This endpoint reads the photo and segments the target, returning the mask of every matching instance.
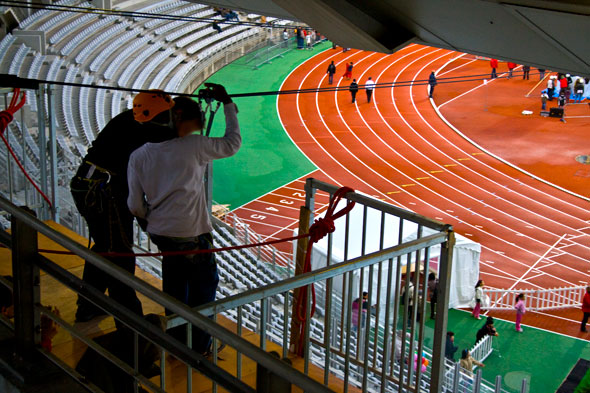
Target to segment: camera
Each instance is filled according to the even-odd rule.
[[[213,93],[212,89],[206,88],[205,88],[198,91],[198,97],[199,99],[203,99],[207,101],[211,101],[215,98],[213,98]]]

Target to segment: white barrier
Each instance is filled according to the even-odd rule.
[[[481,309],[494,310],[501,310],[514,309],[515,301],[516,296],[521,293],[525,294],[525,304],[528,311],[539,311],[559,309],[577,307],[581,307],[581,301],[586,291],[586,285],[570,287],[542,289],[512,290],[484,288],[483,292],[487,298]]]

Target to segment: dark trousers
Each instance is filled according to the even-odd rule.
[[[162,261],[163,291],[191,308],[214,301],[219,280],[214,254],[203,254],[168,256],[164,256]],[[180,238],[161,236],[151,234],[151,238],[161,251],[178,251],[204,249],[212,249],[212,237],[209,233],[191,238]],[[203,353],[210,349],[211,336],[198,328],[193,327],[192,336],[193,349],[199,353]],[[182,342],[186,342],[186,324],[175,328],[169,329],[168,333]],[[166,316],[172,314],[171,310],[165,309]]]
[[[529,80],[529,76],[530,70],[524,70],[523,73],[523,79]]]
[[[329,84],[332,84],[333,82],[333,78],[334,74],[332,73],[328,73],[329,77]]]
[[[554,94],[555,88],[549,88],[547,89],[548,91],[549,101],[552,101],[554,97]]]
[[[366,90],[367,100],[367,102],[371,103],[369,102],[371,102],[371,98],[373,91],[371,90]]]
[[[497,78],[496,68],[492,68],[491,77],[491,79],[496,78]]]
[[[355,100],[357,92],[355,91],[351,91],[352,101],[352,103],[355,103]]]
[[[583,318],[581,324],[581,330],[584,331],[586,330],[586,325],[590,317],[590,313],[588,312],[584,312]]]
[[[111,251],[128,253],[132,252],[133,230],[133,217],[127,207],[127,192],[117,188],[116,179],[112,178],[110,183],[100,183],[100,178],[95,181],[86,181],[77,176],[71,180],[71,192],[76,205],[80,213],[86,220],[94,245],[91,251],[98,252],[104,252]],[[104,292],[108,289],[109,296],[133,312],[143,316],[141,303],[134,290],[101,270],[90,263],[85,263],[82,279],[86,284]],[[135,274],[135,257],[117,257],[108,259],[131,274]],[[78,297],[78,307],[95,307],[82,297]]]
[[[433,98],[433,94],[435,86],[436,85],[430,84],[429,98]]]

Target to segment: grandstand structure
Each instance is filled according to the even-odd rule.
[[[474,376],[460,370],[457,364],[446,360],[442,351],[446,324],[445,310],[449,293],[441,297],[432,349],[424,344],[424,320],[416,321],[417,306],[411,316],[407,306],[393,305],[402,286],[409,284],[408,275],[403,282],[400,274],[402,258],[416,269],[415,284],[426,283],[429,247],[442,244],[447,259],[453,244],[453,228],[357,194],[346,196],[362,206],[396,218],[401,228],[403,224],[436,228],[437,234],[423,237],[419,229],[417,239],[404,243],[401,239],[392,247],[382,246],[372,254],[362,255],[331,268],[320,279],[305,275],[294,277],[293,261],[282,260],[271,246],[218,254],[220,284],[217,301],[196,313],[186,309],[121,272],[113,273],[158,304],[177,310],[178,315],[168,319],[168,327],[188,322],[204,329],[219,330],[215,337],[235,350],[237,369],[229,376],[220,371],[215,351],[212,361],[205,360],[150,331],[104,298],[77,288],[81,293],[93,297],[118,319],[125,321],[136,333],[154,341],[161,349],[160,376],[149,378],[132,369],[121,368],[133,376],[137,384],[153,391],[167,391],[172,366],[166,362],[168,352],[213,380],[212,391],[219,385],[229,390],[248,391],[241,383],[241,356],[247,357],[307,391],[328,391],[344,385],[344,390],[375,391],[456,391],[463,386],[477,386],[480,392],[503,392],[500,384],[483,381],[480,371]],[[273,38],[267,28],[228,24],[219,34],[208,23],[110,16],[41,10],[24,19],[19,26],[20,30],[45,32],[47,47],[43,54],[21,42],[17,35],[9,34],[0,42],[0,72],[25,78],[102,86],[106,88],[44,86],[28,92],[26,107],[10,125],[7,135],[18,157],[28,171],[52,197],[56,210],[51,211],[18,173],[9,160],[0,159],[0,171],[9,175],[2,180],[0,208],[10,215],[0,215],[0,225],[17,233],[11,240],[4,232],[1,241],[16,254],[32,252],[40,268],[57,280],[76,290],[76,279],[60,261],[38,256],[40,250],[26,251],[37,232],[80,257],[95,261],[102,269],[109,269],[104,261],[61,235],[60,231],[22,213],[15,205],[30,205],[43,220],[51,219],[83,236],[88,233],[68,194],[68,182],[87,149],[110,118],[131,107],[132,94],[115,88],[158,89],[173,92],[192,92],[194,86],[221,67]],[[271,343],[280,347],[282,357],[287,357],[291,347],[289,329],[293,322],[293,305],[296,294],[312,282],[317,282],[318,302],[315,316],[308,315],[306,320],[305,353],[302,370],[287,367],[264,352]],[[354,274],[372,282],[376,271],[391,297],[384,313],[370,316],[365,325],[353,332],[351,305],[361,288],[352,288]],[[210,6],[175,0],[163,0],[154,5],[147,1],[133,6],[132,11],[221,19]],[[214,243],[216,247],[230,247],[250,242],[258,237],[236,218],[230,223],[215,219]],[[36,304],[30,311],[50,318],[87,345],[94,345],[67,320]],[[315,194],[334,195],[335,187],[310,180],[306,206],[313,212]],[[138,262],[142,268],[161,278],[161,261],[152,257],[141,257]],[[492,350],[492,339],[488,338],[471,349],[477,360],[484,360]],[[50,354],[44,354],[74,377],[75,358],[62,359]],[[238,334],[229,333],[205,316],[233,320]],[[136,251],[154,250],[148,239],[137,227],[136,233]],[[428,360],[431,365],[425,372],[412,361],[415,353]],[[255,333],[258,343],[254,348],[242,338],[242,329]],[[397,275],[381,275],[382,266],[398,263]],[[92,3],[64,0],[57,4],[91,7]],[[334,290],[332,283],[350,281],[340,292]],[[320,378],[308,378],[314,366],[322,371]],[[426,300],[415,292],[424,316]],[[363,236],[364,228],[357,229],[351,236]],[[192,372],[189,367],[186,386],[192,383]],[[444,278],[445,261],[443,256],[439,266]],[[334,376],[340,379],[340,385],[330,384]],[[259,15],[247,15],[248,20],[256,20]],[[2,90],[6,102],[11,92]]]

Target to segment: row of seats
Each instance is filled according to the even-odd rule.
[[[141,89],[148,78],[161,63],[165,61],[165,59],[171,56],[175,51],[171,48],[167,48],[151,58],[151,60],[146,64],[141,66],[141,70],[139,74],[136,78],[132,86],[133,89]],[[184,59],[178,55],[174,61],[178,61],[178,63]]]
[[[153,20],[143,25],[148,29],[158,26],[153,32],[157,35],[161,35],[167,32],[184,24],[191,23],[196,23],[193,21],[182,20],[169,22],[167,24],[165,20]],[[197,17],[202,17],[212,12],[208,11],[199,11],[207,8],[207,6],[198,4],[194,4],[186,7],[184,7],[169,13],[168,15],[175,16],[187,17],[187,16],[192,18]]]
[[[114,75],[119,69],[121,65],[124,61],[130,57],[130,55],[149,42],[151,36],[146,36],[132,40],[130,44],[114,58],[105,71],[103,75],[105,79],[109,80],[113,79]],[[152,44],[151,46],[157,46]]]
[[[94,14],[86,14],[81,16],[77,16],[69,23],[59,30],[54,34],[49,37],[49,42],[54,45],[61,41],[65,37],[72,32],[78,27],[89,22],[98,18],[98,16]]]
[[[95,138],[93,131],[93,127],[91,123],[90,117],[90,113],[89,108],[91,108],[90,101],[90,96],[91,90],[94,91],[94,89],[88,88],[80,88],[79,98],[78,103],[79,112],[81,120],[81,127],[83,131],[83,137],[89,146]],[[94,75],[88,74],[83,77],[82,84],[91,84],[94,80]]]
[[[77,130],[76,123],[74,119],[72,100],[74,87],[67,85],[62,87],[61,94],[61,100],[63,115],[63,121],[65,125],[66,132],[69,133],[69,136],[79,137]],[[70,66],[67,71],[65,79],[65,82],[75,82],[76,76],[79,72],[79,68],[75,66]]]
[[[167,61],[165,65],[160,69],[151,83],[149,87],[151,89],[161,89],[161,85],[162,85],[165,78],[169,76],[176,67],[185,60],[183,56],[177,56],[172,59]],[[174,74],[176,78],[176,75],[180,72],[178,71]],[[186,64],[191,64],[194,62],[190,61],[190,62]],[[134,88],[136,85],[134,83]],[[168,91],[167,89],[164,90]]]
[[[185,2],[178,0],[164,0],[152,5],[150,5],[134,11],[134,12],[139,13],[150,13],[154,14],[161,13],[165,13],[169,10],[186,4]],[[140,17],[134,17],[134,22],[139,22],[146,19]],[[153,21],[156,19],[152,19],[149,21]]]
[[[187,49],[187,54],[192,55],[197,52],[202,51],[198,55],[199,61],[207,58],[218,52],[222,49],[239,41],[256,34],[256,30],[245,30],[243,26],[236,26],[237,31],[242,31],[241,33],[234,35],[230,38],[219,41],[217,44],[210,47],[206,49],[201,51],[204,47],[211,44],[211,42],[215,41],[215,36],[206,39],[193,45]],[[225,34],[229,35],[230,33]]]
[[[119,18],[115,16],[108,16],[101,19],[85,28],[75,36],[68,40],[67,44],[63,46],[60,52],[61,55],[66,56],[70,55],[74,49],[80,45],[84,41],[89,37],[93,36],[97,31],[102,30],[104,26],[115,23]]]
[[[142,51],[127,65],[123,72],[119,77],[117,82],[119,86],[123,87],[127,87],[129,84],[129,80],[133,73],[142,68],[145,61],[162,48],[159,44],[152,44],[150,45],[144,46]]]
[[[139,36],[140,32],[138,29],[133,29],[126,32],[110,42],[108,46],[99,52],[97,56],[93,59],[89,66],[90,71],[97,72],[103,65],[108,58],[117,50],[122,47],[135,37]],[[116,67],[112,66],[111,70],[116,71]],[[105,72],[105,79],[108,70],[108,68]],[[146,41],[150,38],[146,37]],[[118,56],[115,61],[120,58]],[[88,47],[92,47],[90,44]],[[78,62],[78,59],[75,60]],[[121,59],[123,58],[121,55]]]
[[[4,58],[7,53],[9,48],[12,46],[16,39],[12,34],[8,33],[2,40],[0,43],[0,63],[4,63]]]
[[[40,18],[50,14],[52,11],[47,9],[43,9],[36,12],[25,19],[19,24],[19,28],[25,29],[29,27]],[[73,4],[76,0],[62,0],[54,3],[57,5],[69,5]]]
[[[24,44],[21,44],[13,58],[8,71],[8,74],[14,75],[18,75],[21,67],[26,57],[30,50],[30,48]]]
[[[175,72],[173,77],[168,82],[164,89],[166,91],[179,91],[180,83],[184,80],[194,67],[197,62],[193,60],[191,60],[183,65],[180,69]],[[152,82],[151,88],[157,88],[161,86],[164,78],[168,75],[159,72],[158,76],[160,80]]]
[[[111,37],[115,36],[120,32],[126,29],[130,24],[130,23],[126,21],[121,22],[116,24],[100,34],[87,44],[78,54],[75,59],[76,64],[85,64],[91,53],[97,49],[103,43],[109,41]],[[62,48],[62,54],[66,55],[65,54]],[[105,53],[102,50],[101,53]],[[130,34],[129,38],[132,36]]]

